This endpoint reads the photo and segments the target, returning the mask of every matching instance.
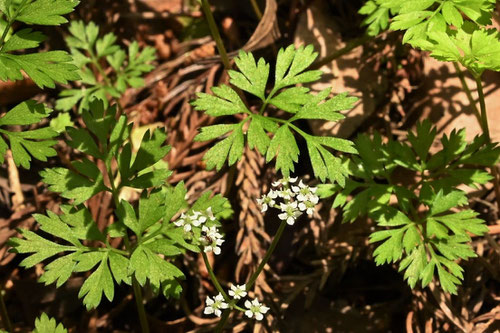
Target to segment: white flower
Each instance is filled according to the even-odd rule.
[[[187,216],[183,213],[182,213],[180,218],[176,221],[174,221],[174,225],[175,225],[178,227],[183,227],[185,232],[187,232],[191,231],[192,227],[191,226],[191,220],[189,216]]]
[[[208,220],[212,221],[216,220],[216,218],[213,213],[211,207],[208,207],[206,210],[206,216],[210,219]]]
[[[297,200],[301,201],[305,201],[309,197],[317,197],[315,194],[317,190],[317,188],[315,187],[311,187],[307,185],[303,184],[302,179],[297,186],[292,186],[292,188],[293,192],[297,193]]]
[[[279,197],[280,197],[286,200],[289,200],[296,195],[295,194],[292,190],[288,189],[290,188],[286,188],[280,191],[277,191]]]
[[[247,294],[246,289],[246,285],[244,284],[242,285],[231,285],[231,289],[228,291],[229,295],[235,299],[241,299],[241,298],[246,296]]]
[[[300,211],[306,211],[307,215],[311,216],[314,213],[315,205],[313,202],[309,201],[303,201],[298,204],[298,207]]]
[[[297,202],[292,202],[288,203],[282,203],[280,204],[280,208],[282,212],[282,213],[277,216],[282,220],[286,220],[289,225],[293,225],[294,224],[297,217],[301,215],[301,212],[299,211],[297,206],[298,206]]]
[[[219,234],[216,225],[209,228],[203,225],[200,240],[201,243],[204,244],[204,251],[205,253],[213,251],[215,255],[219,255],[221,252],[220,245],[225,241],[220,233]]]
[[[297,177],[293,178],[288,177],[284,177],[284,178],[272,183],[273,186],[276,187],[281,186],[279,185],[286,186],[290,183],[295,183],[297,179]]]
[[[190,216],[190,220],[191,224],[198,227],[199,226],[207,221],[207,217],[202,214],[202,213],[198,211],[194,211],[192,215]]]
[[[206,298],[206,306],[204,310],[204,314],[214,314],[219,317],[221,316],[221,309],[226,309],[228,308],[228,304],[224,302],[224,298],[220,292],[219,294],[214,297],[214,299],[211,299],[208,295]]]
[[[275,191],[271,190],[267,195],[263,195],[262,198],[256,200],[259,205],[261,205],[261,212],[266,212],[268,209],[268,207],[273,207],[275,204],[275,200],[273,199],[276,199],[278,195],[277,191]]]
[[[251,318],[254,316],[256,320],[260,320],[259,321],[263,319],[263,314],[268,313],[266,312],[270,309],[260,303],[259,303],[258,299],[254,299],[253,301],[246,300],[244,305],[248,310],[245,311],[245,315],[249,318]]]

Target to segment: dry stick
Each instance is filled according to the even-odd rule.
[[[199,0],[201,3],[203,12],[204,12],[209,28],[214,39],[222,61],[226,70],[230,69],[230,64],[228,56],[221,37],[209,5],[208,0]]]
[[[13,194],[12,199],[12,209],[15,211],[23,207],[23,204],[25,200],[21,185],[18,169],[13,158],[12,151],[7,149],[6,153],[6,157],[8,173],[9,184],[10,190]]]

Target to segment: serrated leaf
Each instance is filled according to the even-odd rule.
[[[167,135],[165,129],[157,129],[153,131],[148,130],[144,135],[141,142],[140,146],[135,159],[132,165],[130,170],[131,172],[140,171],[144,169],[153,165],[161,159],[162,159],[167,155],[171,148],[170,146],[165,144]]]
[[[24,79],[21,71],[25,72],[40,88],[48,87],[54,88],[56,82],[65,84],[70,81],[79,79],[76,66],[71,63],[72,59],[70,55],[63,51],[48,51],[48,52],[25,54],[16,55],[7,53],[0,52],[0,80],[4,81],[11,80],[15,81]]]
[[[309,94],[310,89],[303,87],[292,87],[288,89],[285,89],[280,93],[269,100],[269,103],[275,106],[279,109],[292,113],[296,113],[301,110],[302,107],[309,102],[312,96],[313,95]]]
[[[328,121],[337,121],[342,119],[345,117],[337,111],[348,110],[352,108],[357,99],[356,97],[348,97],[347,93],[339,94],[332,98],[326,99],[329,94],[330,94],[331,88],[327,88],[310,99],[297,113],[292,119],[320,119]]]
[[[118,285],[123,282],[129,285],[131,284],[131,279],[128,273],[127,268],[129,263],[129,259],[117,253],[110,251],[109,254],[109,266],[115,280]]]
[[[265,100],[265,91],[270,69],[269,65],[261,58],[256,62],[252,53],[248,52],[240,51],[238,56],[234,59],[239,71],[230,70],[229,73],[231,84],[258,97],[262,100]]]
[[[276,132],[269,145],[266,157],[267,162],[271,161],[276,156],[276,161],[275,168],[277,171],[281,170],[282,174],[286,177],[290,176],[290,171],[294,171],[294,163],[298,162],[299,150],[294,136],[287,125],[282,125]]]
[[[275,78],[275,85],[273,90],[277,91],[285,87],[301,83],[306,83],[316,81],[320,78],[322,72],[318,70],[305,71],[314,61],[319,53],[314,52],[314,49],[312,45],[302,46],[296,49],[294,45],[291,45],[285,49],[280,49],[277,56]]]
[[[244,148],[244,136],[242,128],[244,122],[233,125],[233,130],[231,134],[227,137],[210,148],[206,154],[204,155],[203,160],[206,161],[206,168],[209,170],[214,168],[218,171],[221,169],[227,158],[229,166],[233,164],[242,157]]]
[[[56,259],[44,267],[44,274],[40,277],[39,282],[45,283],[47,285],[56,282],[56,288],[58,288],[64,284],[70,277],[74,270],[76,265],[75,259],[79,256],[79,252],[75,252],[61,257]]]
[[[443,212],[447,211],[451,208],[464,205],[468,203],[467,197],[463,191],[455,190],[445,194],[441,189],[436,196],[430,206],[430,210],[429,212],[430,216],[434,216]]]
[[[198,93],[197,98],[192,104],[195,108],[195,110],[204,111],[208,115],[215,117],[240,113],[250,113],[250,112],[245,105],[237,93],[233,89],[226,85],[222,85],[218,87],[214,87],[211,89],[214,95],[203,93]]]
[[[32,333],[67,333],[68,331],[66,330],[62,324],[58,324],[55,319],[51,318],[48,317],[47,314],[43,313],[42,314],[39,318],[36,318],[35,323],[35,329]]]
[[[112,276],[108,266],[108,254],[105,252],[101,252],[102,257],[99,266],[85,281],[80,289],[78,296],[79,298],[83,298],[83,302],[87,309],[88,310],[95,308],[100,304],[103,293],[109,301],[112,301],[114,296],[114,285]]]
[[[405,232],[405,228],[401,228],[399,229],[378,231],[370,235],[370,242],[376,242],[381,240],[386,239],[383,243],[376,248],[373,254],[377,265],[381,265],[385,263],[389,263],[394,262],[398,260],[402,257],[403,253],[403,244],[402,240]]]
[[[33,31],[31,29],[27,28],[21,30],[17,32],[7,39],[1,50],[3,52],[7,52],[25,49],[35,48],[39,46],[41,42],[45,41],[45,36],[41,32]]]
[[[59,25],[68,21],[62,16],[71,12],[72,12],[79,3],[79,1],[73,0],[36,0],[29,2],[21,8],[15,19],[29,24],[48,25]]]

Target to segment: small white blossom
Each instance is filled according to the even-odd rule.
[[[278,195],[277,191],[271,190],[267,195],[263,195],[262,198],[258,199],[257,198],[257,202],[261,207],[261,212],[266,212],[268,209],[268,207],[273,207],[275,204],[275,200],[278,196]]]
[[[209,228],[203,225],[202,229],[202,233],[200,238],[200,242],[204,243],[204,251],[205,253],[213,251],[215,255],[220,255],[221,251],[220,247],[224,241],[223,237],[218,231],[217,227],[213,226]]]
[[[190,216],[191,222],[192,225],[197,226],[197,227],[206,222],[207,218],[207,217],[202,214],[202,213],[198,211],[194,211],[192,215]]]
[[[187,232],[191,231],[192,228],[191,223],[191,217],[186,215],[183,212],[180,217],[177,221],[174,221],[174,225],[175,225],[178,227],[183,227],[185,232]]]
[[[287,186],[290,183],[295,183],[297,179],[297,177],[293,178],[288,177],[284,177],[284,178],[274,182],[271,184],[275,187],[277,187],[281,185],[283,186]]]
[[[300,216],[301,212],[299,211],[297,202],[292,202],[288,203],[281,203],[280,206],[282,213],[277,216],[282,220],[286,220],[287,224],[292,225],[295,223],[296,218]]]
[[[246,285],[244,284],[242,285],[231,285],[231,289],[228,292],[230,296],[237,300],[247,295],[246,289]]]
[[[212,221],[216,220],[216,218],[213,213],[211,207],[208,207],[206,210],[206,215],[210,221]]]
[[[214,314],[219,317],[221,316],[221,309],[228,309],[228,305],[225,301],[224,303],[224,298],[220,292],[219,294],[214,297],[214,299],[211,299],[208,295],[206,298],[206,306],[204,310],[204,314]]]
[[[299,210],[302,211],[306,211],[307,215],[311,216],[312,215],[313,215],[317,201],[315,204],[314,202],[309,200],[305,200],[305,201],[299,203],[298,206]]]
[[[286,188],[280,191],[277,191],[279,197],[280,197],[286,200],[289,200],[296,195],[295,194],[292,190],[288,189],[290,188]]]
[[[254,300],[250,302],[249,300],[245,301],[245,306],[248,310],[245,311],[245,315],[249,318],[255,317],[255,319],[259,321],[263,319],[263,314],[268,313],[266,312],[270,309],[269,308],[265,306],[258,301],[258,299],[254,299]]]

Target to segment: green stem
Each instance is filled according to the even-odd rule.
[[[132,283],[138,312],[140,321],[141,329],[143,333],[148,333],[150,332],[146,314],[143,302],[141,288],[134,275],[132,278]]]
[[[2,321],[4,325],[4,328],[9,332],[14,332],[12,324],[10,320],[6,306],[4,301],[3,292],[3,288],[0,287],[0,312]]]
[[[208,0],[198,0],[201,2],[202,8],[208,24],[209,28],[214,39],[222,61],[226,70],[230,69],[230,64],[228,56],[221,37],[209,5]]]
[[[488,122],[488,118],[486,109],[485,98],[481,79],[481,75],[474,75],[476,82],[481,114],[481,125],[483,132],[486,137],[488,143],[491,144],[491,140]],[[496,165],[492,165],[491,171],[493,178],[494,189],[497,203],[497,205],[500,209],[500,188],[498,171]]]
[[[263,15],[256,1],[257,0],[250,0],[252,7],[258,19],[261,20]]]
[[[221,318],[216,327],[215,330],[216,333],[222,333],[224,327],[229,317],[230,313],[230,311],[224,311]]]
[[[12,16],[7,22],[7,24],[0,38],[0,51],[3,49],[6,37],[10,28],[15,20],[19,14],[21,10],[25,5],[27,1],[28,0],[23,0],[19,6],[17,8],[15,12]]]
[[[464,73],[463,72],[460,68],[457,62],[453,62],[454,67],[461,82],[462,87],[468,99],[469,103],[473,109],[473,111],[479,123],[480,122],[481,124],[481,115],[478,109],[477,108],[476,103],[472,95],[472,93],[465,79]]]
[[[484,92],[483,91],[483,87],[480,75],[475,75],[478,96],[480,107],[480,112],[481,126],[484,133],[486,137],[488,142],[491,142],[490,134],[489,130],[488,119],[486,109]]]
[[[217,290],[222,294],[227,303],[231,302],[231,300],[220,284],[217,278],[214,273],[212,268],[208,260],[208,258],[206,254],[203,250],[204,249],[200,248],[201,253],[206,267],[210,277]]]
[[[246,290],[250,290],[253,285],[267,263],[275,249],[280,239],[287,224],[286,220],[282,220],[280,225],[276,234],[266,254],[259,265],[246,284]]]

